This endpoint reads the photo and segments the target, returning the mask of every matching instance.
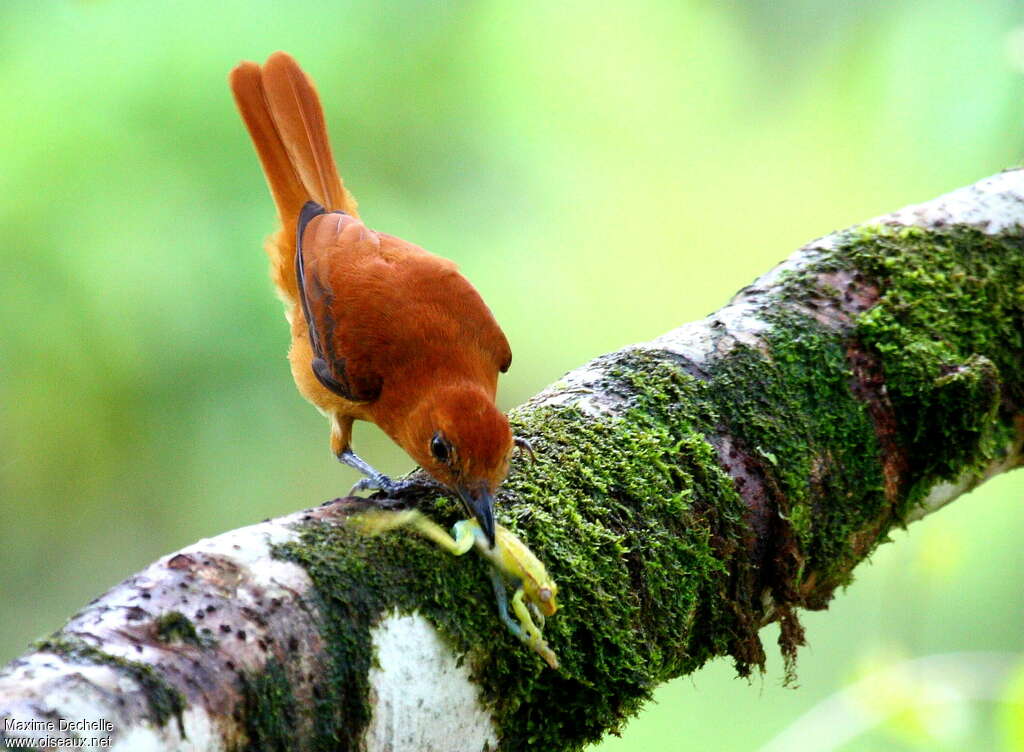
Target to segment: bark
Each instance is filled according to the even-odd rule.
[[[790,666],[803,637],[797,609],[822,607],[890,530],[932,512],[992,476],[1024,463],[1024,171],[1013,169],[938,199],[809,243],[706,319],[586,363],[512,413],[515,430],[532,441],[538,460],[517,459],[499,503],[499,519],[528,542],[559,584],[562,610],[548,621],[544,634],[562,662],[555,672],[513,638],[498,621],[485,564],[473,555],[456,559],[411,534],[363,538],[342,524],[354,502],[343,500],[204,540],[160,560],[89,604],[63,628],[0,672],[0,741],[41,735],[27,727],[67,719],[110,723],[111,732],[50,732],[50,736],[106,736],[117,750],[315,749],[320,750],[577,749],[624,723],[659,683],[693,671],[714,656],[730,655],[741,674],[764,665],[759,628],[777,619]],[[445,525],[459,517],[456,501],[426,492],[408,500]]]

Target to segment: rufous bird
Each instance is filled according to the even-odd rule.
[[[374,422],[435,479],[456,492],[493,545],[495,538],[493,498],[507,474],[513,448],[528,444],[513,437],[507,418],[495,404],[498,373],[507,371],[511,362],[510,344],[481,296],[453,263],[402,239],[369,229],[359,219],[356,202],[344,186],[334,161],[319,97],[313,83],[290,55],[277,51],[262,65],[242,61],[229,76],[233,96],[253,141],[282,225],[267,242],[272,278],[284,302],[292,339],[288,357],[299,392],[328,418],[331,427],[330,444],[336,458],[366,475],[352,490],[380,489],[391,496],[408,487],[378,472],[354,452],[351,445],[353,421]]]

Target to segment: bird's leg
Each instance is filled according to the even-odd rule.
[[[347,447],[337,455],[339,461],[357,470],[366,477],[362,479],[353,487],[353,491],[357,490],[374,489],[387,490],[393,485],[394,481],[374,468],[354,452],[350,447]]]
[[[351,449],[353,419],[345,416],[335,416],[332,421],[331,440],[332,451],[340,461],[367,476],[354,484],[348,495],[367,490],[379,490],[392,497],[400,495],[404,492],[416,488],[440,488],[439,484],[424,479],[400,481],[395,481],[374,468]]]
[[[366,476],[355,483],[349,492],[351,496],[359,491],[372,490],[379,490],[390,496],[397,496],[412,489],[433,488],[441,488],[435,482],[422,479],[413,479],[397,481],[378,471],[354,452],[350,447],[347,447],[337,455],[339,461],[357,470]]]

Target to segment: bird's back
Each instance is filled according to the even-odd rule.
[[[508,342],[484,301],[454,263],[392,236],[370,230],[357,219],[338,213],[319,216],[306,229],[302,246],[306,290],[311,304],[313,321],[323,323],[321,335],[337,358],[344,358],[348,368],[381,376],[381,398],[386,398],[390,380],[401,381],[403,390],[415,389],[416,374],[433,381],[442,373],[486,383],[493,396],[498,372],[507,369],[511,356]]]

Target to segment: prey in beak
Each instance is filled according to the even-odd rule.
[[[472,489],[460,484],[456,489],[467,511],[479,524],[491,548],[494,548],[495,542],[494,500],[492,494],[483,486]]]

